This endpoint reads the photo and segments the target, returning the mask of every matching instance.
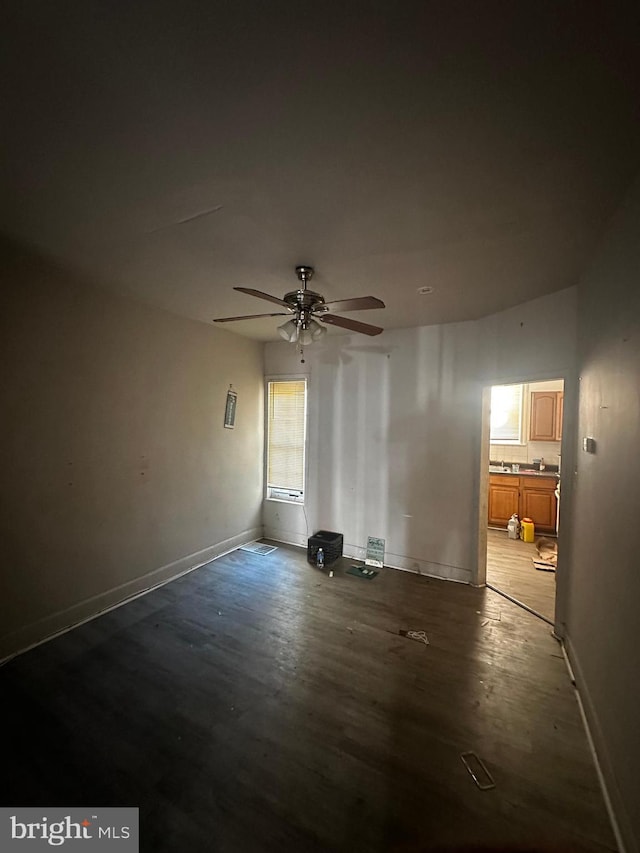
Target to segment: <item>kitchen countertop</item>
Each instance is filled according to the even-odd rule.
[[[520,476],[549,477],[559,479],[561,475],[556,471],[546,471],[548,470],[541,471],[533,469],[529,470],[521,467],[518,472],[515,472],[510,469],[506,470],[493,470],[494,466],[490,466],[489,474],[494,474],[512,476]]]

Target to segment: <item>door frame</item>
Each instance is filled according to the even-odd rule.
[[[555,370],[532,375],[497,377],[494,381],[482,384],[481,394],[479,439],[477,444],[479,456],[477,481],[478,485],[477,499],[478,513],[476,521],[476,564],[471,583],[477,587],[486,586],[487,558],[487,532],[490,444],[490,407],[491,387],[495,385],[542,382],[562,379],[564,384],[563,421],[561,438],[562,448],[562,461],[561,476],[562,502],[561,506],[562,520],[558,530],[558,561],[556,569],[556,588],[554,626],[553,634],[560,639],[565,636],[565,618],[570,578],[568,568],[571,563],[571,539],[573,508],[573,483],[576,476],[576,432],[579,391],[579,379],[573,370]]]

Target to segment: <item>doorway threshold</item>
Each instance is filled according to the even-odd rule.
[[[526,604],[521,601],[489,583],[485,583],[488,588],[504,597],[516,605],[520,607],[554,627],[555,623],[551,620]]]

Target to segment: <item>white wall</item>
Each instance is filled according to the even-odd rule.
[[[490,458],[495,461],[499,461],[523,463],[533,463],[534,459],[544,458],[547,465],[558,465],[561,452],[561,442],[547,441],[528,441],[521,445],[503,445],[491,443],[490,450]]]
[[[476,567],[481,447],[482,385],[566,376],[572,372],[575,349],[575,293],[566,291],[477,322],[388,331],[371,340],[357,335],[330,337],[306,350],[304,366],[297,351],[288,344],[266,344],[265,366],[267,375],[306,373],[309,379],[309,451],[306,517],[301,507],[266,500],[264,512],[265,535],[302,544],[317,528],[343,532],[348,556],[363,556],[367,535],[386,539],[387,564],[451,579],[472,581]],[[540,317],[547,318],[541,332]]]
[[[120,600],[262,532],[262,346],[219,329],[190,321],[105,292],[8,243],[0,243],[3,277],[1,300],[0,364],[3,410],[0,428],[3,489],[0,516],[3,569],[0,602],[0,658]],[[238,392],[237,429],[223,429],[223,414],[229,382]]]
[[[367,535],[385,538],[388,564],[469,580],[469,539],[464,528],[465,507],[451,499],[457,492],[449,486],[472,464],[470,443],[463,439],[468,432],[469,402],[473,395],[469,378],[477,344],[469,324],[388,332],[374,340],[352,337],[330,337],[321,347],[310,347],[303,367],[295,350],[284,344],[267,344],[266,374],[287,374],[306,368],[309,384],[309,472],[306,507],[310,533],[322,528],[344,532],[346,552],[354,556],[362,555]],[[265,534],[304,544],[307,537],[306,519],[300,507],[266,501],[265,506]],[[448,438],[457,449],[455,453],[441,452]],[[463,501],[468,509],[474,501],[470,492]]]
[[[568,573],[566,633],[570,654],[627,851],[640,851],[640,784],[637,777],[640,764],[640,646],[639,639],[640,567],[638,539],[640,456],[640,183],[636,183],[624,208],[620,211],[598,256],[579,286],[579,424],[574,439],[576,461],[573,482],[574,497],[570,569]],[[596,438],[596,454],[583,453],[580,440],[585,436]]]
[[[482,362],[479,366],[483,378],[487,384],[504,384],[512,382],[565,378],[567,374],[574,375],[576,352],[576,287],[571,287],[551,295],[542,297],[480,320],[482,343]]]

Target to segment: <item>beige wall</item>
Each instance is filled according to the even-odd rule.
[[[573,488],[571,559],[567,582],[566,634],[571,658],[621,830],[628,853],[640,850],[640,784],[637,777],[640,764],[640,645],[639,641],[640,567],[638,536],[640,461],[640,183],[636,185],[612,227],[595,263],[580,284],[578,305],[580,390],[578,427],[573,436],[576,460]],[[596,454],[582,451],[582,437],[596,438]]]
[[[262,469],[262,344],[111,295],[5,243],[1,253],[3,271],[1,357],[3,415],[1,423],[2,473],[2,593],[0,600],[0,657],[215,554],[238,541],[261,533]],[[231,382],[238,393],[236,429],[223,429],[224,398]]]

